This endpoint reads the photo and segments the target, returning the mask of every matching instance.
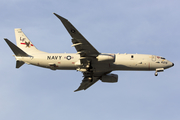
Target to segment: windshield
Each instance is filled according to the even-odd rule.
[[[165,61],[165,58],[163,57],[157,56],[158,59],[164,59]]]

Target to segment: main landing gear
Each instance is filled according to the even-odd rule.
[[[91,64],[91,61],[88,61],[86,66],[86,70],[89,72],[93,72],[93,68]]]
[[[83,76],[85,81],[93,82],[93,73],[89,72],[84,72],[83,74],[85,75]]]
[[[92,82],[93,80],[93,79],[91,76],[86,78],[89,80],[87,81]]]
[[[90,82],[93,82],[93,68],[91,64],[91,61],[88,61],[86,67],[86,72],[84,72],[85,79]]]

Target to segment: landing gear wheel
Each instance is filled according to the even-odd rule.
[[[155,72],[155,76],[158,76],[158,74],[159,73]]]
[[[88,72],[92,72],[93,70],[93,68],[90,61],[89,60],[87,66],[86,64],[86,69]]]
[[[88,77],[88,79],[91,83],[93,81],[92,77]]]

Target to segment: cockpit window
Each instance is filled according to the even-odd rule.
[[[164,59],[166,58],[162,57],[157,56],[158,59]]]

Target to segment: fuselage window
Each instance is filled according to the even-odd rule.
[[[134,58],[133,54],[132,56],[131,54],[131,58]]]

